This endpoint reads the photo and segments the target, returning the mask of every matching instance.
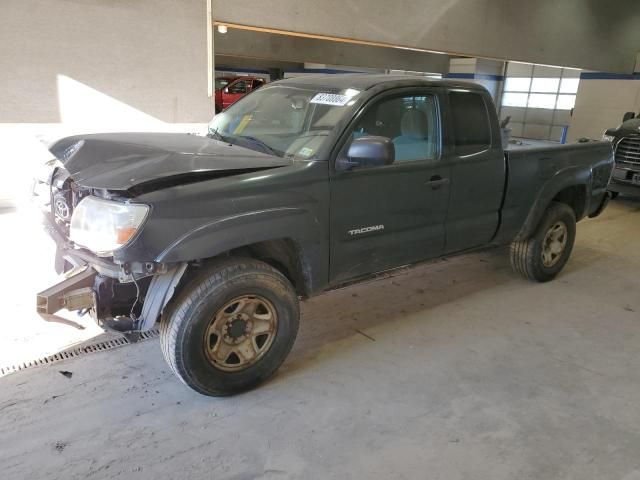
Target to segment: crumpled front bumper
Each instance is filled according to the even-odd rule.
[[[133,273],[128,264],[120,265],[107,258],[102,258],[85,249],[77,248],[65,238],[46,215],[44,227],[57,245],[56,270],[61,274],[67,262],[73,266],[61,282],[37,294],[37,312],[44,316],[52,315],[62,309],[88,311],[102,328],[125,333],[141,332],[153,328],[163,309],[172,296],[187,267],[186,263],[166,265],[154,265],[153,272]]]
[[[37,312],[44,315],[52,315],[62,309],[73,310],[82,310],[92,308],[95,303],[95,293],[93,289],[97,273],[96,271],[89,267],[81,267],[83,268],[71,270],[63,281],[37,294]]]

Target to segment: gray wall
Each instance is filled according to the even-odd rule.
[[[226,34],[215,33],[215,55],[304,63],[314,63],[334,65],[346,65],[359,67],[406,70],[439,73],[447,72],[449,65],[448,55],[421,52],[347,43],[258,32],[229,28]],[[256,60],[255,65],[260,66],[260,62]]]
[[[97,91],[96,98],[103,94],[145,114],[166,122],[206,122],[212,114],[212,104],[207,95],[206,0],[54,0],[2,0],[0,9],[0,123],[56,123],[61,121],[61,111],[70,107],[59,104],[59,76],[68,77],[87,87],[83,92]]]
[[[640,46],[640,10],[637,0],[619,0],[612,2],[600,0],[403,0],[394,2],[386,0],[326,0],[322,1],[274,0],[257,5],[253,2],[230,2],[214,0],[214,18],[219,21],[245,25],[386,43],[476,56],[615,72],[632,72],[636,54]]]

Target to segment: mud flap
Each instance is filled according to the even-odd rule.
[[[612,197],[611,191],[607,191],[604,196],[601,203],[594,213],[589,214],[589,218],[594,218],[600,215],[604,210]]]
[[[140,322],[137,326],[136,330],[140,332],[150,330],[155,324],[163,309],[172,297],[177,286],[187,268],[187,263],[182,263],[170,269],[164,274],[154,276],[149,286],[143,305],[142,311],[140,317]]]

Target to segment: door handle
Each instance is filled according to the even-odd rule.
[[[440,187],[449,183],[449,179],[448,178],[444,178],[439,175],[434,175],[425,184],[431,186],[432,189],[435,190],[439,189]]]

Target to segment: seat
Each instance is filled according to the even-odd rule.
[[[395,161],[404,161],[424,159],[431,157],[431,143],[429,140],[429,128],[427,115],[422,111],[412,108],[404,113],[401,120],[401,135],[393,139],[395,150]]]

